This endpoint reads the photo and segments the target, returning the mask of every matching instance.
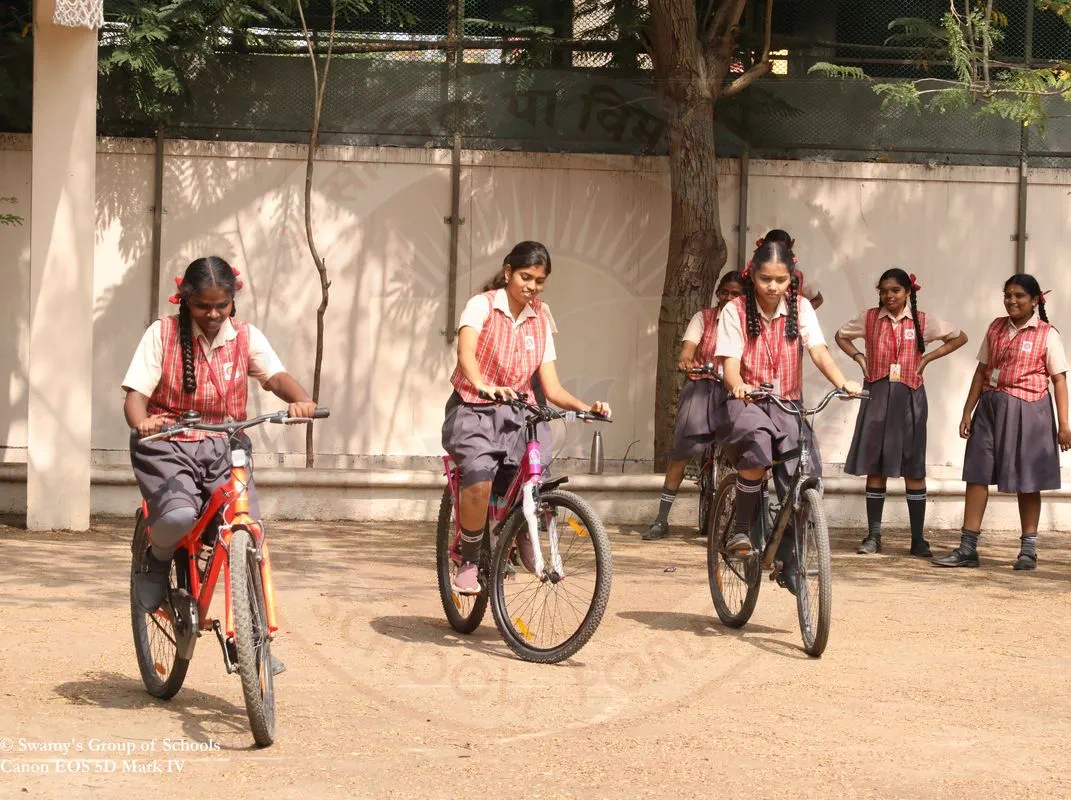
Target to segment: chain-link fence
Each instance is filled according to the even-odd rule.
[[[648,0],[371,0],[369,10],[340,18],[321,126],[321,142],[425,147],[449,145],[457,133],[467,148],[641,154],[666,152],[667,112],[644,42]],[[884,107],[868,83],[827,77],[808,72],[817,61],[861,68],[875,80],[949,79],[955,75],[940,44],[940,20],[950,7],[948,0],[773,0],[773,73],[716,109],[720,152],[731,157],[745,149],[759,157],[1005,164],[1016,162],[1024,148],[1039,164],[1061,166],[1071,160],[1071,104],[1051,101],[1047,136],[1024,135],[1018,123],[994,116],[978,117],[972,108],[943,114]],[[220,37],[213,68],[188,75],[183,97],[164,125],[168,136],[282,142],[306,141],[312,114],[312,82],[306,37],[294,24],[246,29],[243,36]],[[992,0],[992,18],[999,37],[991,54],[994,63],[1038,65],[1071,58],[1071,27],[1051,12],[1036,10],[1034,0]],[[159,125],[144,116],[119,69],[100,81],[99,132],[106,135],[151,135]],[[5,74],[26,77],[26,65],[17,58],[0,59],[0,127],[10,131],[29,130],[29,81],[2,82]],[[762,45],[765,0],[750,0],[742,23],[741,46],[732,71],[743,71]],[[309,8],[312,49],[323,55],[328,45],[329,3],[315,0]],[[125,24],[112,18],[102,36],[104,46]],[[926,41],[911,20],[925,20],[936,33]]]

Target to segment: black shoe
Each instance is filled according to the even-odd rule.
[[[857,549],[857,554],[873,554],[881,552],[881,543],[880,538],[876,538],[869,536],[864,539]]]
[[[934,557],[931,563],[936,566],[945,567],[979,567],[979,559],[977,551],[968,554],[958,547],[947,556],[940,558]]]
[[[932,558],[932,552],[929,543],[924,539],[916,541],[912,541],[910,549],[910,555],[922,558]]]
[[[794,539],[794,535],[790,531],[786,531],[782,538],[775,556],[776,560],[781,561],[782,565],[778,583],[785,588],[794,596],[798,594],[799,584],[798,563]]]
[[[1017,571],[1028,570],[1033,570],[1037,568],[1037,556],[1020,553],[1013,567],[1013,569]]]
[[[726,551],[738,556],[745,556],[750,555],[753,549],[753,544],[749,535],[743,532],[735,532],[726,543]]]
[[[143,557],[140,568],[134,579],[134,599],[136,604],[144,613],[153,614],[163,603],[168,596],[171,560],[161,561],[157,559],[149,548]]]
[[[642,537],[642,540],[647,541],[657,540],[661,539],[667,535],[669,528],[668,522],[656,520]]]

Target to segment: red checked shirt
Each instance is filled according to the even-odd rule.
[[[476,347],[477,364],[484,382],[494,386],[507,386],[518,392],[533,393],[531,379],[542,363],[554,360],[555,355],[552,336],[554,327],[548,308],[536,297],[521,312],[515,320],[511,314],[505,289],[483,293],[469,300],[458,327],[474,327],[480,331]],[[452,385],[466,403],[488,403],[479,397],[475,387],[463,374],[458,364],[451,378]]]
[[[695,343],[697,347],[693,359],[696,363],[702,365],[714,362],[716,349],[718,309],[714,308],[705,308],[693,315],[685,332],[683,340]],[[697,380],[705,376],[688,375],[689,379]]]
[[[979,362],[985,364],[983,391],[1002,391],[1030,402],[1038,400],[1047,395],[1050,377],[1067,371],[1067,363],[1059,333],[1051,326],[1034,315],[1021,328],[1016,328],[1009,317],[996,318],[990,325],[978,356]]]

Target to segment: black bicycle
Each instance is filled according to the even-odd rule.
[[[747,555],[728,551],[725,544],[732,535],[736,517],[736,475],[726,475],[719,483],[709,520],[708,559],[708,578],[715,610],[724,625],[738,628],[747,623],[756,607],[763,571],[770,570],[769,577],[781,586],[788,585],[784,562],[774,559],[788,525],[793,525],[796,547],[795,584],[798,615],[805,653],[814,657],[820,656],[827,645],[831,619],[832,585],[831,562],[827,522],[822,500],[823,486],[821,478],[811,474],[811,455],[808,440],[804,433],[805,422],[824,410],[833,398],[864,399],[870,395],[866,390],[855,396],[841,390],[831,390],[816,407],[808,409],[772,394],[772,385],[765,384],[748,395],[754,401],[768,400],[799,420],[799,447],[780,455],[774,465],[767,469],[760,507],[752,532],[753,548]],[[798,464],[781,502],[769,499],[768,485],[774,467],[798,457]]]
[[[703,452],[699,459],[698,469],[692,478],[697,482],[699,495],[698,504],[698,531],[700,536],[706,536],[708,532],[708,520],[720,478],[726,475],[735,474],[735,466],[727,456],[724,450],[715,444],[711,444]],[[685,374],[701,376],[721,383],[721,378],[714,363],[708,362],[700,366],[687,370]]]

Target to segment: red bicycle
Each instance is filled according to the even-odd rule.
[[[238,434],[264,423],[306,423],[329,416],[328,409],[317,409],[312,418],[289,418],[286,411],[223,424],[202,424],[198,412],[187,412],[180,421],[141,441],[163,440],[186,430],[226,433],[231,447],[231,469],[228,481],[214,491],[195,524],[177,548],[173,558],[168,596],[158,611],[148,615],[134,602],[134,578],[151,543],[151,530],[147,523],[148,508],[144,500],[137,514],[132,547],[131,586],[131,609],[134,644],[141,675],[149,695],[165,700],[174,696],[183,684],[197,639],[204,631],[214,631],[221,647],[226,672],[240,675],[247,712],[255,742],[262,747],[274,743],[276,726],[273,676],[278,662],[271,657],[271,643],[278,628],[270,560],[263,521],[250,516],[248,490],[252,466]],[[224,620],[212,619],[208,613],[221,572],[224,579]]]

